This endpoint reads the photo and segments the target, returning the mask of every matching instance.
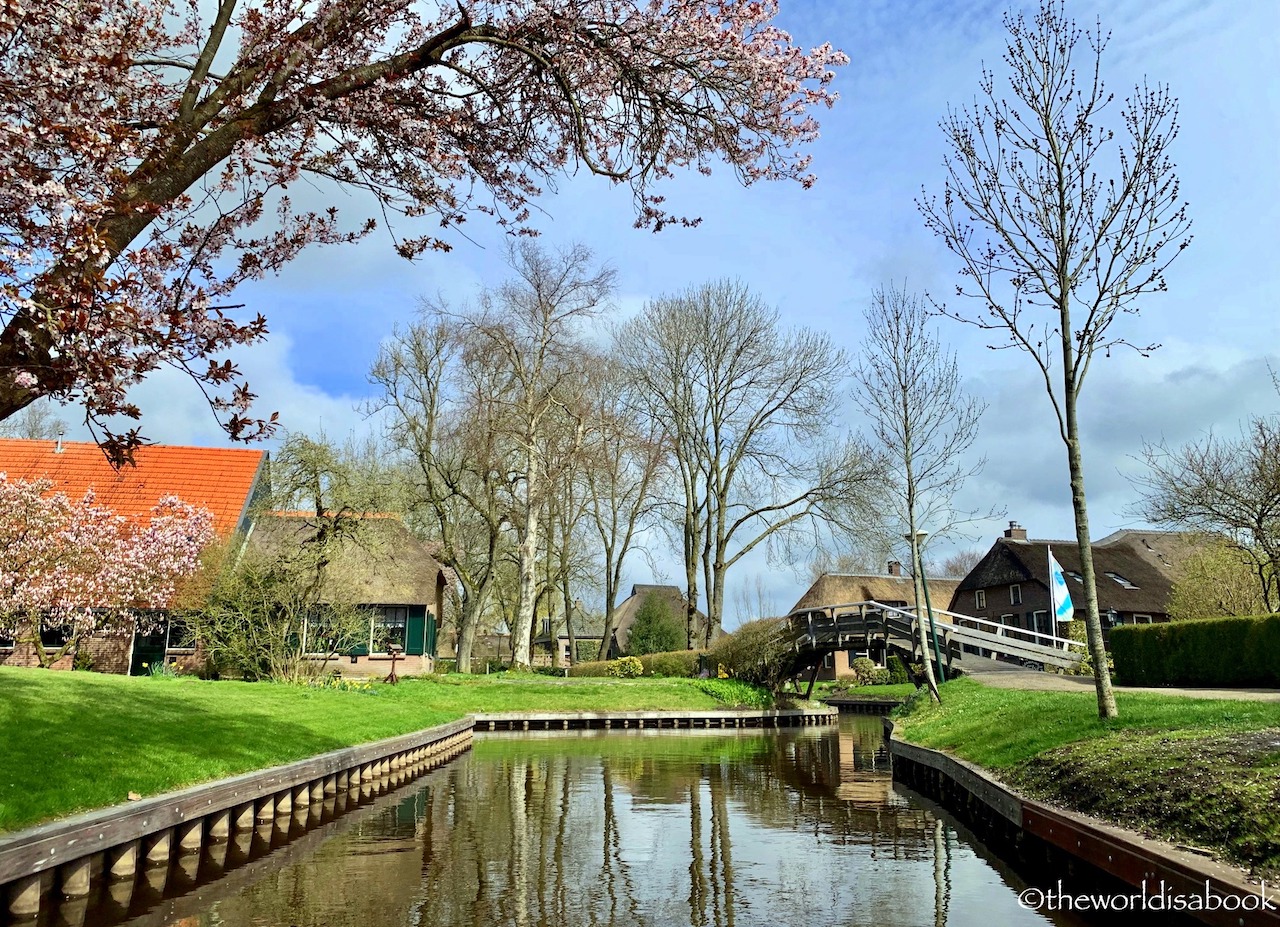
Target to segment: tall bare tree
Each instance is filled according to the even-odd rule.
[[[1178,132],[1178,102],[1163,85],[1137,87],[1111,120],[1114,98],[1102,82],[1101,62],[1109,37],[1099,26],[1086,32],[1066,16],[1062,0],[1046,0],[1030,22],[1021,14],[1006,14],[1009,98],[997,94],[995,73],[983,69],[980,101],[951,111],[941,124],[948,143],[947,179],[943,196],[923,196],[917,203],[927,225],[961,261],[958,296],[977,300],[976,313],[941,305],[947,315],[999,334],[1001,347],[1024,350],[1041,374],[1067,452],[1073,508],[1085,592],[1084,615],[1095,674],[1099,715],[1113,718],[1117,713],[1107,669],[1095,588],[1077,404],[1091,361],[1121,345],[1145,352],[1158,346],[1137,347],[1111,328],[1122,313],[1137,313],[1140,295],[1165,289],[1164,270],[1189,242],[1189,221],[1169,152]]]
[[[827,336],[805,329],[781,330],[777,313],[738,281],[722,280],[657,299],[617,331],[617,356],[626,364],[648,415],[664,424],[671,441],[677,479],[682,491],[672,518],[683,547],[688,599],[687,630],[692,647],[700,580],[706,593],[708,621],[700,641],[704,646],[722,622],[726,572],[761,545],[777,553],[807,528],[811,533],[831,524],[851,524],[877,480],[878,467],[863,443],[837,434],[834,416],[847,361]]]
[[[607,308],[615,287],[615,271],[596,264],[590,250],[580,244],[553,254],[527,240],[513,247],[509,256],[514,278],[493,291],[480,293],[477,311],[461,318],[472,360],[489,363],[491,390],[484,399],[491,409],[491,426],[511,449],[510,466],[514,496],[509,519],[516,531],[520,580],[519,597],[512,627],[514,665],[527,668],[531,662],[530,644],[538,589],[537,565],[547,496],[555,481],[549,471],[559,438],[555,421],[567,407],[581,405],[584,386],[576,360],[583,350],[581,325]]]
[[[923,619],[926,600],[921,583],[921,544],[911,541],[924,526],[929,526],[928,542],[944,538],[977,513],[958,509],[954,500],[968,478],[980,472],[986,460],[968,460],[965,456],[976,440],[979,421],[987,405],[964,392],[956,357],[942,347],[923,301],[914,294],[892,287],[877,289],[863,315],[866,328],[862,351],[854,370],[855,401],[869,417],[874,434],[886,455],[888,496],[884,510],[886,534],[897,548],[906,542],[916,584],[917,614]],[[935,697],[937,693],[924,619],[917,623],[926,678]]]
[[[598,659],[605,659],[617,624],[616,608],[622,589],[625,563],[656,509],[658,488],[667,474],[670,461],[669,446],[663,422],[637,413],[638,403],[618,365],[604,363],[591,381],[594,397],[594,423],[587,440],[586,457],[582,473],[589,520],[600,545],[605,613]]]
[[[510,539],[506,513],[507,479],[491,428],[485,427],[485,409],[476,399],[477,388],[463,358],[463,344],[459,327],[443,305],[426,303],[420,319],[396,332],[380,352],[369,378],[383,393],[369,403],[369,411],[385,413],[388,440],[404,457],[408,474],[407,509],[436,541],[436,558],[453,571],[459,586],[459,613],[457,617],[457,670],[470,673],[476,631],[490,598],[502,552]]]

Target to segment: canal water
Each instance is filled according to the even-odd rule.
[[[1018,905],[1024,884],[943,812],[892,783],[879,718],[845,717],[837,728],[726,732],[584,732],[542,735],[477,735],[473,751],[397,790],[365,801],[339,814],[315,805],[288,826],[269,827],[199,860],[182,863],[101,897],[84,909],[59,912],[53,923],[144,927],[627,927],[634,925],[718,927],[781,927],[816,924],[898,927],[1084,924],[1075,918],[1050,918]]]

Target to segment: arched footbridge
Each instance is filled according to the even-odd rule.
[[[827,654],[839,651],[856,650],[879,655],[895,650],[913,663],[923,661],[917,624],[921,619],[914,607],[897,607],[873,601],[865,601],[800,609],[787,616],[788,630],[795,653],[796,673],[812,668],[814,676]],[[941,609],[933,609],[937,640],[943,661],[949,670],[957,668],[969,673],[993,669],[995,660],[1069,670],[1077,668],[1086,654],[1085,643],[1010,626]],[[925,638],[931,636],[925,615]]]

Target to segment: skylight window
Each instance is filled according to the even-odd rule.
[[[1124,588],[1129,589],[1138,589],[1138,587],[1125,577],[1117,573],[1108,571],[1105,575],[1109,577]]]

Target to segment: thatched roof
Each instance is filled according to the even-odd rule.
[[[875,601],[891,605],[898,603],[915,604],[914,579],[909,576],[895,576],[883,574],[856,574],[826,573],[821,575],[796,603],[790,611],[822,606],[867,601]],[[947,607],[960,580],[951,577],[935,578],[926,576],[930,601],[935,609]]]
[[[448,573],[430,554],[425,546],[397,516],[362,516],[355,535],[338,541],[336,551],[327,570],[327,584],[341,583],[342,595],[364,605],[400,605],[423,604],[435,609],[438,582],[442,576],[448,583]],[[291,513],[262,515],[254,519],[246,544],[248,553],[273,555],[293,551],[309,542],[315,535],[317,520],[312,516]]]

